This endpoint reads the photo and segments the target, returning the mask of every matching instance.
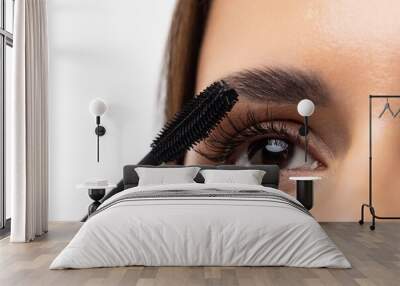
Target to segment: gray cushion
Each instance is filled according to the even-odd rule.
[[[263,186],[278,188],[279,186],[279,181],[280,171],[279,166],[275,165],[254,165],[248,166],[226,165],[219,165],[218,164],[217,169],[234,170],[246,170],[251,169],[260,170],[264,170],[266,173],[263,178],[262,183]]]

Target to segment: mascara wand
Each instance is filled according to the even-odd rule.
[[[212,84],[204,90],[196,97],[186,104],[181,111],[176,114],[162,129],[151,144],[152,150],[138,163],[142,165],[158,165],[162,163],[178,159],[182,154],[204,139],[210,134],[233,107],[238,99],[238,93],[222,80]]]
[[[238,93],[224,81],[220,80],[210,85],[199,94],[183,106],[182,110],[175,114],[173,118],[167,122],[153,141],[151,145],[151,150],[137,165],[157,165],[180,158],[185,152],[207,137],[217,126],[238,101]],[[124,190],[124,185],[122,179],[113,190],[112,190],[100,201],[103,202],[115,194]],[[85,221],[87,217],[81,220]]]

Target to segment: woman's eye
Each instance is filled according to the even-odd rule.
[[[247,153],[247,157],[250,163],[255,164],[278,164],[281,168],[285,168],[292,157],[294,149],[292,144],[281,139],[262,139],[252,143],[248,146]]]
[[[305,163],[305,150],[300,146],[296,145],[289,141],[281,138],[263,138],[250,143],[242,153],[236,161],[236,164],[241,165],[262,165],[273,164],[277,165],[282,169],[295,169],[302,168],[307,166],[311,169],[316,169],[319,164],[309,153],[307,163]]]

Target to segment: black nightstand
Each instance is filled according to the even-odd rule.
[[[107,189],[110,189],[115,187],[116,185],[98,186],[82,184],[77,186],[78,189],[87,189],[89,197],[93,200],[93,202],[88,208],[88,216],[90,216],[98,207],[101,204],[100,201],[105,195]]]
[[[319,177],[310,177],[304,176],[302,177],[290,177],[289,180],[297,181],[296,182],[296,199],[303,204],[303,205],[307,210],[311,210],[313,206],[313,183],[315,180],[319,180],[323,178]]]

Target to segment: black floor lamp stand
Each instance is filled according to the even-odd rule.
[[[400,219],[400,217],[385,217],[377,215],[375,209],[373,205],[372,194],[372,174],[373,176],[372,167],[373,167],[372,160],[373,159],[372,154],[372,105],[373,99],[377,98],[381,99],[382,98],[390,99],[388,98],[399,98],[400,100],[400,95],[370,95],[369,98],[369,199],[368,204],[364,203],[361,207],[361,218],[359,221],[360,225],[364,224],[364,207],[369,208],[372,218],[372,223],[370,226],[370,230],[375,230],[376,219],[389,220]]]

